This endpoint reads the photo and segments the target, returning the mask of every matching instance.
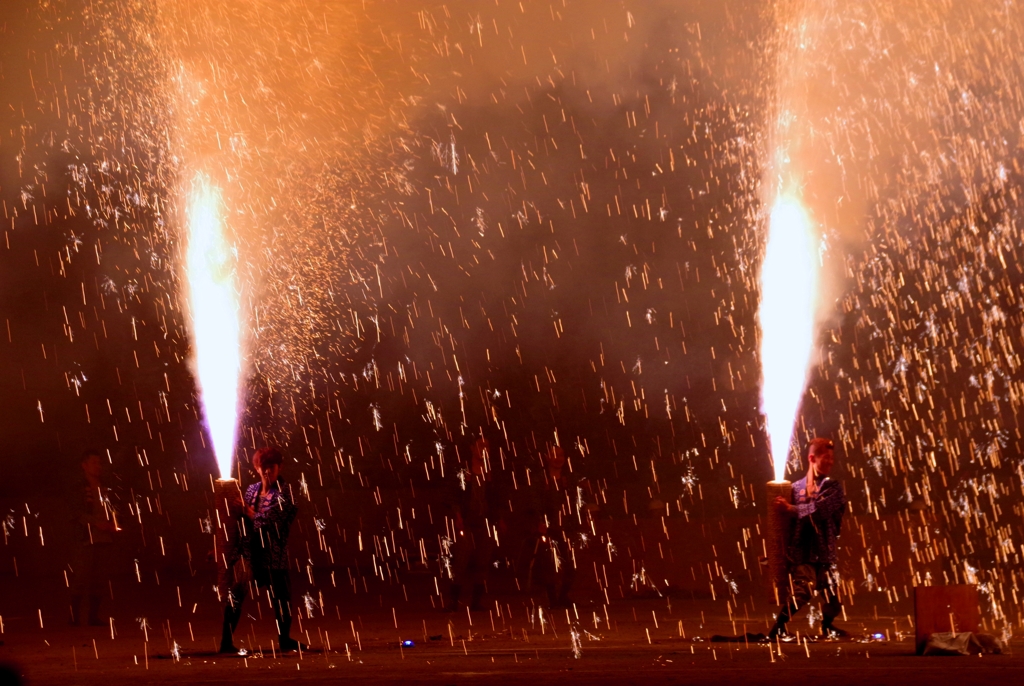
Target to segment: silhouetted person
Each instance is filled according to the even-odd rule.
[[[808,475],[792,484],[792,505],[779,496],[772,505],[794,516],[786,555],[789,583],[784,585],[785,599],[778,611],[777,620],[769,635],[770,639],[785,634],[786,625],[793,615],[805,606],[815,594],[821,594],[823,600],[821,629],[823,636],[846,636],[847,632],[834,626],[833,622],[843,609],[834,588],[833,581],[837,559],[837,540],[846,506],[846,497],[841,484],[829,477],[834,464],[833,441],[823,438],[815,438],[808,444]]]
[[[74,504],[78,533],[77,548],[73,564],[73,577],[71,588],[70,623],[74,625],[80,624],[82,602],[87,601],[87,620],[89,625],[101,625],[105,623],[100,617],[99,611],[103,592],[109,592],[110,566],[114,535],[119,530],[114,510],[110,501],[110,492],[103,482],[104,463],[99,452],[91,450],[84,453],[80,464],[84,479],[78,488]]]
[[[527,585],[540,585],[546,591],[549,607],[566,607],[570,605],[569,595],[575,576],[575,566],[572,537],[579,527],[580,513],[573,514],[575,493],[563,471],[566,461],[565,453],[559,445],[548,447],[545,463],[546,470],[544,483],[534,483],[535,503],[532,507],[533,511],[532,540],[527,541],[530,556]]]
[[[463,589],[471,586],[470,610],[479,610],[489,570],[494,557],[495,546],[494,533],[489,528],[498,525],[495,517],[491,516],[493,495],[490,465],[489,442],[481,435],[474,443],[469,474],[460,474],[458,488],[454,497],[456,538],[452,550],[452,582],[448,607],[449,611],[456,611]]]
[[[247,538],[252,574],[259,593],[267,590],[275,616],[281,650],[285,652],[298,649],[301,645],[289,635],[292,617],[291,589],[288,565],[287,544],[290,526],[297,513],[290,488],[280,477],[283,457],[278,449],[271,447],[258,450],[252,458],[252,464],[261,480],[248,487],[243,498],[242,508],[245,518],[253,525],[248,537],[242,537],[242,546]],[[232,632],[237,625],[245,593],[243,588],[240,594],[230,593],[230,599],[225,609],[225,632],[229,627]],[[225,647],[222,635],[222,648],[233,648],[228,634],[229,644]],[[246,521],[240,518],[237,524],[246,525]]]

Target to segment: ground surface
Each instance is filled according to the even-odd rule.
[[[392,614],[391,609],[364,607],[353,617],[308,617],[298,634],[313,647],[302,655],[273,653],[270,617],[244,619],[235,642],[254,651],[247,658],[217,656],[211,651],[219,628],[212,617],[196,613],[193,621],[173,621],[143,629],[135,622],[119,622],[113,639],[109,627],[70,627],[44,615],[44,628],[29,614],[5,617],[0,661],[18,666],[27,684],[210,683],[258,683],[313,682],[458,684],[501,683],[729,684],[733,683],[788,684],[826,679],[831,684],[1017,683],[1024,675],[1024,641],[1011,641],[1010,654],[980,658],[915,658],[906,618],[849,616],[846,626],[857,631],[888,632],[890,641],[781,644],[782,656],[766,645],[709,642],[714,633],[734,633],[730,618],[710,615],[711,604],[696,600],[641,599],[620,604],[609,615],[612,627],[608,630],[603,606],[556,610],[542,629],[535,613],[531,623],[529,606],[520,599],[488,612],[446,614],[426,608]],[[736,631],[764,631],[763,624],[750,616],[737,620]],[[573,657],[570,621],[581,636],[581,656]],[[414,640],[415,647],[399,648],[399,639]],[[807,621],[794,621],[793,628],[807,629]],[[178,643],[180,658],[172,657],[173,644]]]

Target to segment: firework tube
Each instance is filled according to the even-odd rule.
[[[218,479],[213,482],[213,487],[217,516],[216,525],[213,531],[214,547],[214,557],[218,565],[225,564],[224,554],[225,554],[224,546],[228,539],[229,533],[225,527],[228,523],[233,521],[238,515],[242,501],[242,495],[238,479]]]
[[[792,504],[792,485],[790,481],[784,480],[767,482],[767,498],[768,508],[767,513],[766,550],[768,566],[768,577],[771,585],[776,594],[776,602],[785,595],[782,591],[787,583],[786,551],[792,517],[789,513],[779,508],[775,503],[776,497],[781,497],[788,503]]]

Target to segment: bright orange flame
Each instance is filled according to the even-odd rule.
[[[759,314],[759,325],[761,330],[762,410],[765,416],[775,477],[778,482],[784,478],[791,437],[806,383],[811,353],[815,339],[815,321],[819,268],[817,245],[807,213],[797,199],[780,194],[770,214],[768,242],[761,273],[761,300]]]
[[[230,478],[239,413],[239,391],[242,351],[239,298],[235,282],[234,255],[223,231],[220,192],[204,174],[196,174],[188,205],[189,232],[186,259],[186,278],[193,339],[193,367],[201,397],[207,429],[211,439],[221,478]]]

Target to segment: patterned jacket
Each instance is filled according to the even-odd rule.
[[[809,498],[807,494],[807,477],[792,484],[793,502],[797,510],[786,558],[790,565],[809,564],[833,568],[837,561],[837,540],[847,503],[845,493],[840,483],[828,477],[818,477],[816,494]]]
[[[297,513],[290,487],[280,479],[269,487],[266,497],[260,499],[261,483],[257,482],[247,488],[244,499],[247,506],[252,507],[255,511],[250,549],[254,568],[275,569],[288,569],[287,544],[290,526]]]

